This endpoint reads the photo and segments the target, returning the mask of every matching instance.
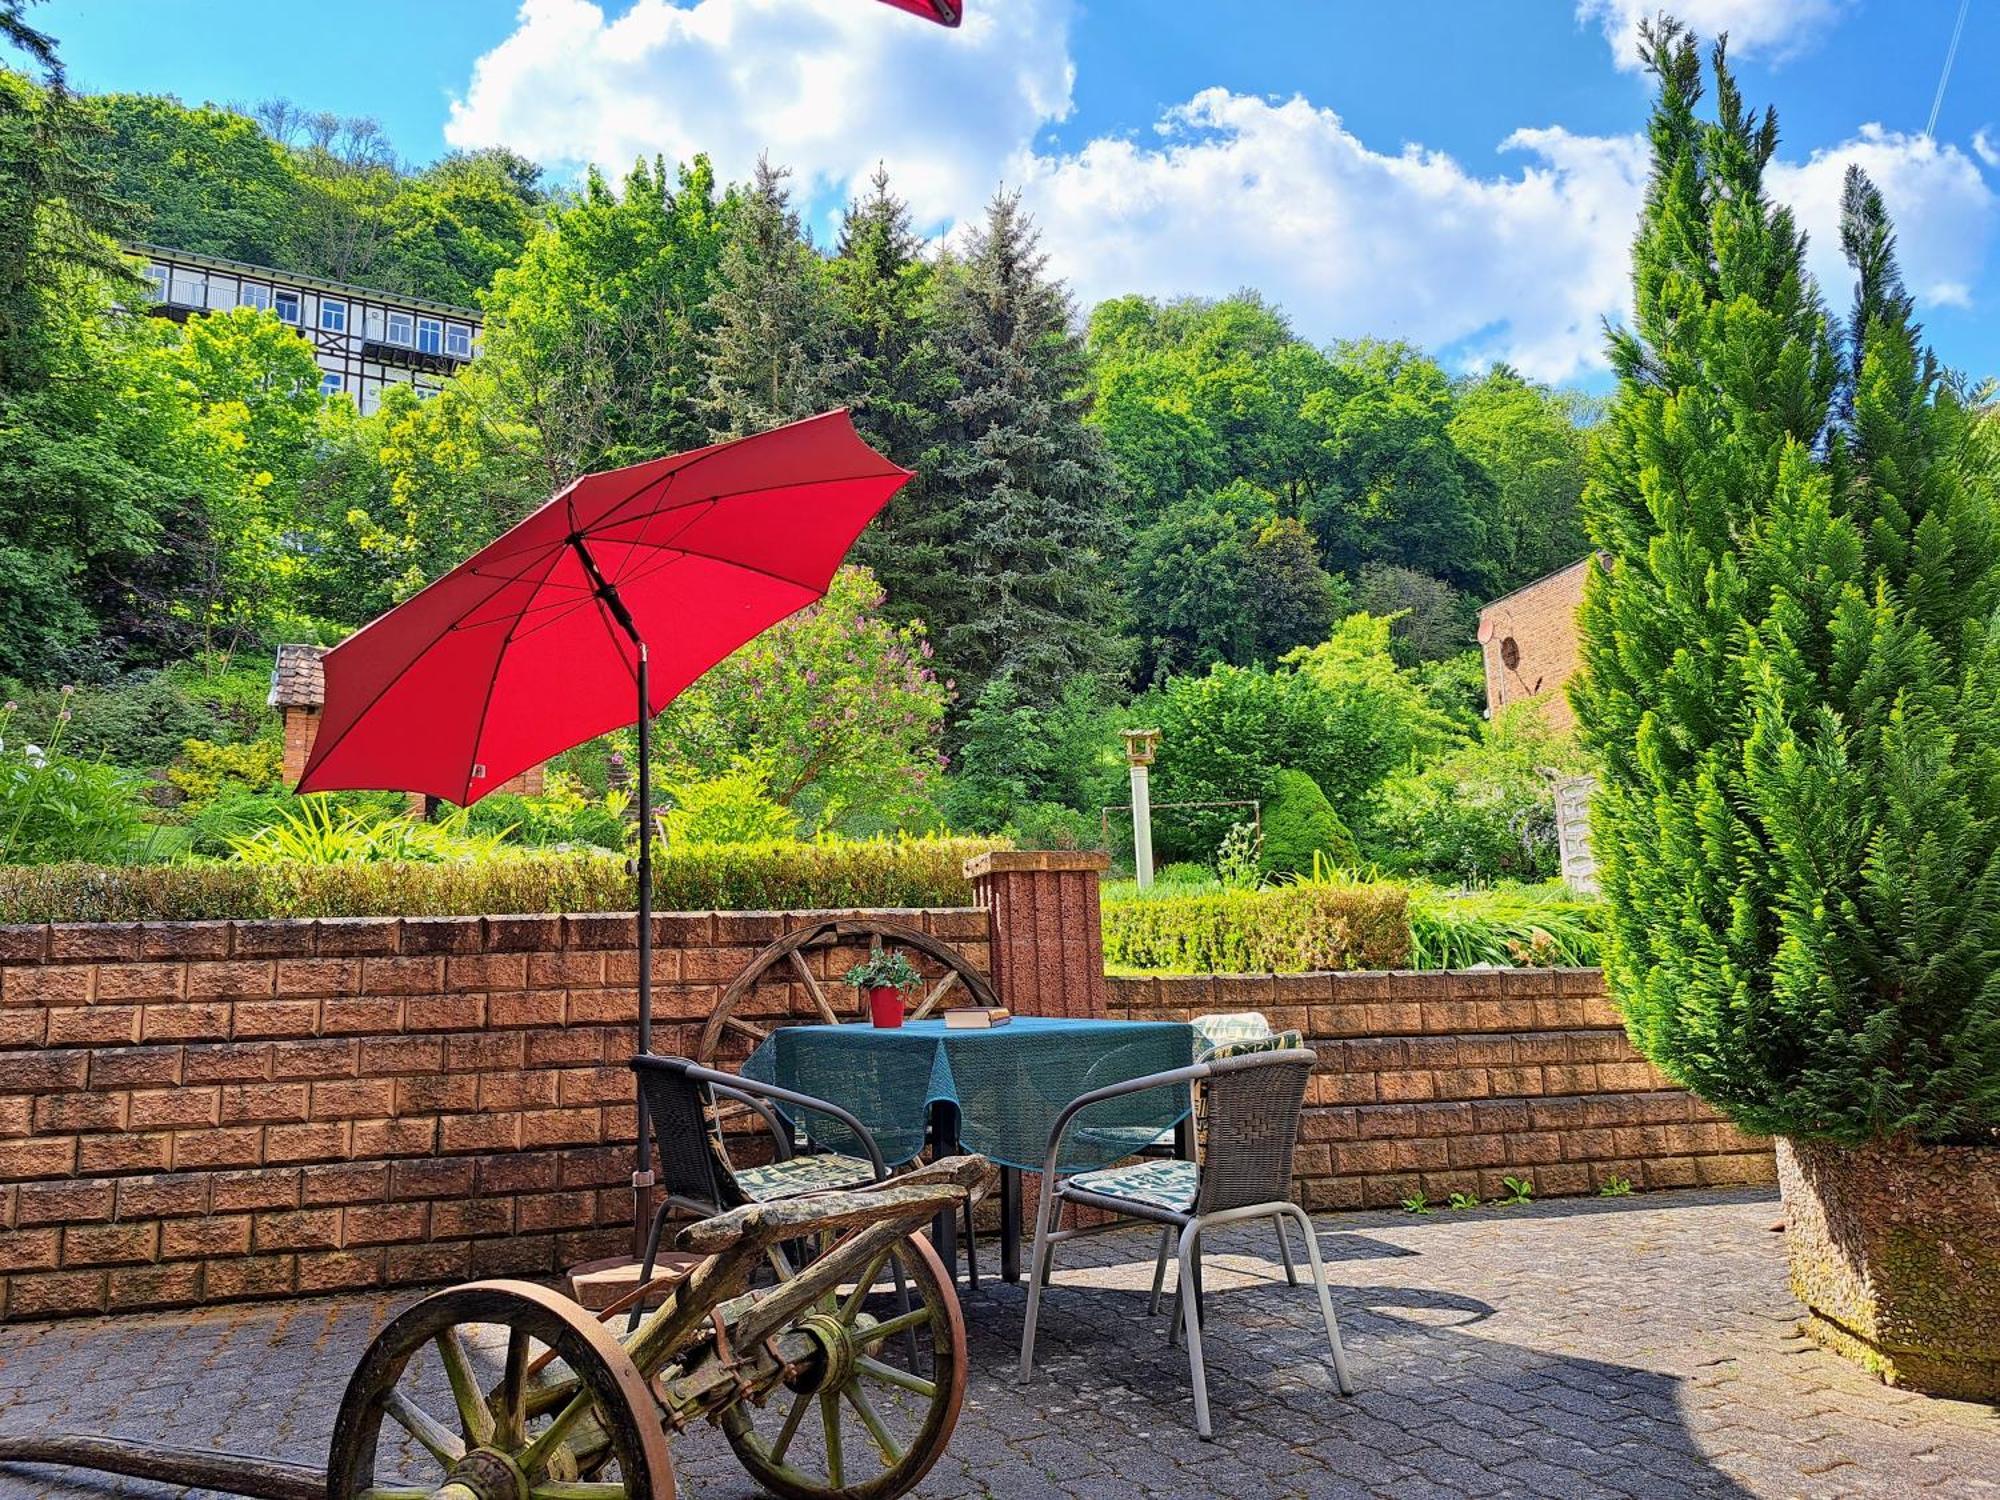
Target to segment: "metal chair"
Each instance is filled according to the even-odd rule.
[[[1295,1221],[1304,1236],[1313,1280],[1326,1326],[1338,1388],[1344,1396],[1353,1391],[1316,1235],[1308,1217],[1290,1198],[1291,1171],[1304,1093],[1317,1058],[1310,1049],[1296,1048],[1222,1058],[1115,1084],[1082,1095],[1063,1110],[1051,1132],[1036,1223],[1019,1378],[1030,1381],[1038,1317],[1056,1243],[1118,1226],[1109,1224],[1064,1230],[1053,1226],[1063,1204],[1164,1225],[1150,1308],[1157,1313],[1169,1245],[1178,1229],[1177,1319],[1187,1337],[1198,1432],[1204,1440],[1212,1437],[1201,1340],[1200,1238],[1217,1225],[1252,1220]],[[1205,1091],[1207,1144],[1201,1162],[1153,1159],[1059,1177],[1062,1144],[1080,1113],[1108,1100],[1149,1089],[1197,1085]]]

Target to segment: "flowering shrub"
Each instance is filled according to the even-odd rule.
[[[843,827],[843,817],[860,808],[893,821],[899,809],[915,809],[927,799],[942,767],[938,740],[950,691],[930,667],[931,647],[917,624],[894,625],[880,614],[885,596],[867,569],[841,568],[824,600],[772,628],[734,653],[675,700],[659,719],[658,740],[685,767],[686,779],[726,775],[745,760],[770,768],[769,796],[808,829]]]

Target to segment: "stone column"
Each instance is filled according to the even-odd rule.
[[[1105,1018],[1107,1002],[1100,921],[1099,876],[1109,866],[1108,854],[1096,851],[1000,851],[979,855],[965,864],[977,904],[989,913],[990,977],[1001,1004],[1017,1015]]]

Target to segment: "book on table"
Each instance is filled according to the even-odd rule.
[[[946,1026],[950,1029],[986,1029],[1006,1024],[1012,1019],[1007,1007],[989,1007],[969,1007],[948,1009],[943,1013]]]

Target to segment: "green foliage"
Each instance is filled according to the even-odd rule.
[[[1090,825],[1090,843],[1098,839],[1097,809],[1117,804],[1124,795],[1123,757],[1116,748],[1118,726],[1112,711],[1100,701],[1096,682],[1074,678],[1054,705],[1045,708],[1024,700],[1009,674],[991,681],[963,717],[953,774],[940,797],[953,826],[977,832],[994,831],[1029,816],[1033,806],[1053,804],[1077,811]],[[1022,847],[1038,847],[1023,837]]]
[[[72,863],[29,866],[0,865],[0,924],[17,923],[335,916],[622,912],[634,909],[635,891],[623,856],[576,854],[502,854],[470,862],[195,863],[122,867]],[[656,861],[656,909],[664,911],[853,909],[967,905],[972,897],[962,869],[965,859],[996,846],[990,841],[943,839],[745,846],[687,852],[667,850]]]
[[[2000,635],[1995,456],[1972,411],[1917,341],[1880,198],[1857,171],[1849,180],[1842,239],[1861,286],[1847,350],[1840,349],[1804,261],[1804,235],[1764,187],[1777,124],[1748,114],[1718,46],[1713,121],[1698,115],[1702,76],[1694,40],[1670,22],[1648,30],[1645,57],[1656,78],[1652,183],[1634,251],[1636,321],[1609,341],[1618,382],[1586,500],[1594,540],[1611,557],[1609,574],[1591,579],[1582,615],[1586,677],[1574,694],[1585,739],[1603,764],[1593,830],[1608,907],[1606,974],[1639,1050],[1750,1129],[1851,1142],[1908,1135],[1931,1141],[1989,1140],[2000,1119]]]
[[[723,245],[707,307],[712,324],[703,352],[704,394],[698,404],[716,440],[743,436],[813,415],[837,404],[847,374],[842,338],[825,264],[807,240],[783,180],[790,174],[760,155],[751,184],[729,204]]]
[[[1390,776],[1368,828],[1368,842],[1380,864],[1391,870],[1469,884],[1549,880],[1560,873],[1552,775],[1580,773],[1586,765],[1570,738],[1552,731],[1534,704],[1512,706],[1481,726],[1477,740]]]
[[[501,850],[502,834],[472,831],[465,810],[457,810],[433,824],[405,814],[384,816],[368,808],[338,807],[323,796],[300,798],[296,808],[285,811],[279,821],[252,834],[229,841],[234,858],[246,864],[311,866],[352,863],[428,863],[473,862],[495,858]]]
[[[1498,1206],[1504,1207],[1531,1204],[1533,1199],[1534,1188],[1531,1179],[1503,1176],[1502,1183],[1505,1190],[1505,1196],[1498,1200]]]
[[[1406,567],[1380,562],[1363,565],[1356,576],[1353,589],[1353,609],[1391,619],[1391,651],[1398,664],[1408,667],[1458,656],[1467,651],[1476,634],[1477,604],[1440,578]]]
[[[794,837],[797,830],[794,814],[769,796],[769,770],[753,763],[742,762],[713,777],[670,783],[665,787],[672,804],[660,817],[664,838],[670,847],[767,843]]]
[[[1340,867],[1351,867],[1359,861],[1353,837],[1315,781],[1303,772],[1281,769],[1271,776],[1269,800],[1263,806],[1260,870],[1265,876],[1310,874],[1322,860]]]
[[[1426,1195],[1421,1189],[1403,1200],[1401,1204],[1404,1212],[1416,1215],[1431,1215],[1436,1213],[1436,1208],[1429,1203]]]
[[[1633,1186],[1629,1178],[1613,1175],[1599,1186],[1598,1195],[1605,1198],[1614,1198],[1632,1195]]]
[[[852,967],[842,976],[844,982],[858,990],[888,987],[909,994],[924,987],[923,976],[905,951],[898,949],[884,951],[879,939],[872,943],[868,959]]]
[[[1590,448],[1590,425],[1598,418],[1597,402],[1571,391],[1559,392],[1526,380],[1504,365],[1496,365],[1482,378],[1460,386],[1449,430],[1455,445],[1485,470],[1494,485],[1496,505],[1492,543],[1495,559],[1494,589],[1505,591],[1574,563],[1588,551],[1581,506]]]
[[[1216,850],[1214,878],[1223,889],[1255,890],[1263,882],[1263,840],[1255,823],[1239,822],[1230,826]]]
[[[1084,422],[1087,353],[1074,333],[1068,292],[1046,274],[1046,257],[1017,195],[997,194],[959,257],[941,267],[937,310],[939,347],[956,385],[941,432],[948,445],[935,474],[939,517],[951,538],[948,559],[956,587],[926,621],[967,697],[976,697],[994,678],[1010,676],[1021,701],[1045,708],[1055,703],[1073,676],[1115,677],[1125,665],[1112,563],[1125,541],[1115,502],[1117,476],[1096,431]]]
[[[167,780],[180,791],[189,812],[195,812],[224,796],[270,793],[278,788],[282,772],[282,746],[276,739],[263,739],[241,744],[222,744],[191,738],[183,743],[181,757],[166,769]]]
[[[1456,894],[1417,886],[1409,900],[1410,966],[1419,969],[1463,969],[1484,965],[1519,967],[1592,966],[1599,962],[1604,911],[1599,903],[1573,898],[1563,886],[1505,887]]]
[[[1448,1207],[1455,1211],[1465,1211],[1476,1210],[1482,1206],[1481,1200],[1476,1192],[1453,1191],[1449,1194]]]
[[[1102,843],[1102,826],[1098,820],[1063,804],[1042,802],[1018,807],[1007,830],[1010,841],[1020,848],[1043,850],[1078,850],[1099,848]]]
[[[487,796],[468,809],[472,829],[504,833],[513,842],[531,846],[562,848],[572,846],[610,850],[624,849],[628,841],[630,792],[619,788],[591,793],[576,775],[552,767],[545,775],[543,794],[534,797],[501,793]]]
[[[659,718],[659,739],[696,776],[722,777],[746,761],[765,768],[771,798],[804,827],[831,830],[864,812],[891,824],[920,806],[939,770],[938,740],[949,692],[930,665],[931,648],[920,628],[884,619],[882,591],[866,570],[850,567],[838,571],[823,601],[785,620],[741,648],[679,696]]]
[[[27,738],[28,729],[15,702],[0,708],[0,862],[38,863],[73,859],[118,862],[138,855],[143,826],[137,778],[112,766],[62,753],[69,718],[67,707],[57,711],[41,745]]]
[[[1260,890],[1233,890],[1196,894],[1155,886],[1153,893],[1103,901],[1103,929],[1107,965],[1120,969],[1167,973],[1237,973],[1398,968],[1407,964],[1410,936],[1405,889],[1389,883],[1299,884]]]

